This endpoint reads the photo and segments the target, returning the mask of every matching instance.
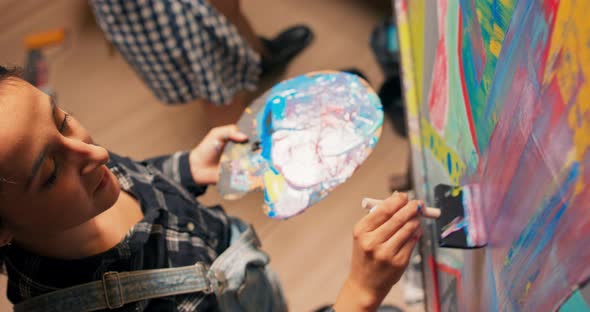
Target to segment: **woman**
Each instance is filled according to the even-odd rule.
[[[127,311],[285,311],[286,307],[277,281],[267,268],[268,258],[260,249],[254,232],[240,220],[227,216],[220,207],[206,208],[193,199],[204,192],[206,185],[217,182],[220,150],[227,140],[241,142],[247,137],[234,126],[214,128],[194,150],[139,162],[113,154],[94,144],[89,134],[79,122],[60,109],[54,101],[10,71],[0,66],[0,161],[0,259],[4,262],[8,278],[8,297],[15,305],[15,311],[78,311],[115,308]],[[409,201],[404,194],[394,194],[356,224],[354,231],[352,267],[334,306],[335,311],[374,311],[403,272],[419,235],[418,201]]]
[[[231,116],[222,121],[235,122],[247,103],[247,92],[255,89],[261,75],[285,65],[311,42],[313,35],[307,26],[293,26],[270,40],[258,37],[242,12],[240,0],[176,0],[162,1],[140,0],[90,0],[97,20],[107,37],[159,100],[168,104],[190,103],[197,100],[206,101],[206,113],[215,117],[220,113]],[[220,112],[216,106],[232,105]]]

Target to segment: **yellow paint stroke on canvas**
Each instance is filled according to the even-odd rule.
[[[573,132],[574,152],[574,160],[580,164],[580,177],[576,185],[575,194],[580,193],[584,188],[584,160],[590,144],[590,90],[588,81],[580,81],[581,77],[590,77],[590,50],[584,44],[590,40],[590,25],[587,21],[587,13],[590,8],[589,1],[561,1],[559,7],[551,40],[551,44],[548,55],[548,63],[545,70],[543,82],[545,86],[556,76],[564,103],[569,103],[573,100],[568,112],[568,121]]]
[[[447,145],[445,141],[430,124],[426,119],[422,118],[421,121],[422,137],[421,139],[425,146],[444,168],[447,168],[447,172],[452,183],[459,184],[461,177],[466,173],[466,167],[463,161],[459,157],[456,152]]]
[[[492,54],[497,57],[499,56],[501,49],[502,46],[501,43],[495,40],[491,40],[489,45],[489,49]]]
[[[424,0],[412,0],[411,4],[406,0],[394,0],[395,11],[397,18],[398,32],[403,78],[405,103],[407,108],[406,113],[409,137],[412,149],[411,150],[415,170],[413,170],[414,180],[417,196],[424,198],[428,192],[424,177],[426,173],[425,163],[422,153],[422,149],[419,109],[421,102],[421,94],[418,93],[418,85],[422,84],[416,80],[422,79],[422,73],[416,73],[416,69],[414,65],[414,56],[422,58],[422,52],[413,53],[412,39],[412,35],[408,13],[408,4],[412,7],[423,8],[419,11],[424,11]],[[424,17],[417,12],[417,16],[423,21]],[[419,60],[419,66],[422,67],[422,60]],[[420,39],[422,46],[424,39]],[[413,24],[419,23],[413,20]],[[423,38],[422,34],[419,38]]]
[[[493,26],[493,35],[489,45],[490,52],[496,57],[498,57],[500,53],[502,47],[502,43],[504,39],[505,35],[503,30],[502,30],[498,24],[494,23]]]
[[[423,85],[423,70],[424,48],[424,18],[425,6],[424,1],[419,1],[413,0],[408,2],[408,7],[407,11],[409,23],[411,45],[413,65],[414,82],[416,90],[418,104],[422,103]]]
[[[409,127],[409,137],[411,145],[414,151],[421,151],[420,136],[419,137],[420,130],[418,121],[419,115],[419,108],[420,102],[416,86],[417,77],[414,68],[414,64],[412,50],[412,44],[410,28],[407,12],[403,10],[403,0],[396,2],[398,17],[397,23],[398,27],[398,34],[402,67],[405,101],[407,109],[407,115]]]

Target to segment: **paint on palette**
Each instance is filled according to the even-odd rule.
[[[317,72],[301,76],[279,83],[253,103],[240,120],[237,127],[249,135],[249,144],[228,144],[222,156],[219,188],[224,198],[235,199],[252,190],[263,190],[266,214],[273,218],[288,218],[300,213],[326,196],[337,186],[346,181],[371,153],[380,136],[383,119],[383,111],[378,97],[365,81],[354,75],[335,72]]]

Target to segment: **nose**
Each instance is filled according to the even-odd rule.
[[[68,151],[67,155],[71,158],[70,160],[80,165],[80,173],[83,175],[92,172],[99,167],[107,163],[109,159],[108,151],[105,148],[76,139],[66,138],[65,144]]]

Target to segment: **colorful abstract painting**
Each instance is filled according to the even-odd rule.
[[[590,274],[590,212],[590,191],[587,187],[590,177],[590,76],[590,19],[586,16],[590,9],[589,1],[525,0],[394,0],[398,21],[414,173],[417,183],[417,195],[432,201],[434,186],[440,183],[459,185],[477,184],[481,192],[481,210],[489,243],[485,249],[476,251],[459,251],[436,248],[426,251],[428,311],[496,311],[588,311],[586,286]]]
[[[239,129],[250,137],[247,144],[229,144],[222,155],[219,188],[221,194],[227,199],[235,199],[253,190],[262,190],[264,194],[264,206],[267,216],[274,218],[288,218],[300,213],[328,195],[330,191],[347,180],[371,153],[380,136],[383,119],[383,111],[379,98],[364,80],[353,74],[337,72],[314,72],[281,82],[256,100],[246,111],[238,123]]]

